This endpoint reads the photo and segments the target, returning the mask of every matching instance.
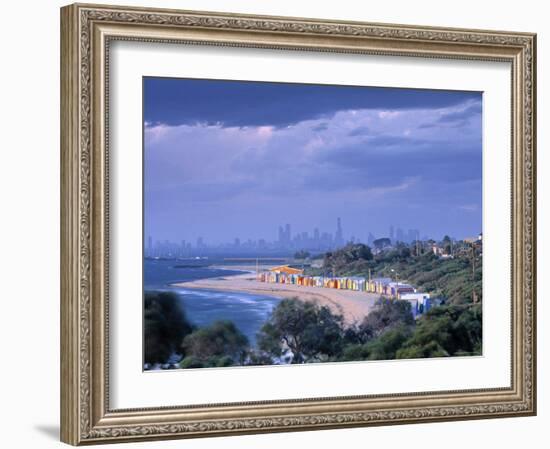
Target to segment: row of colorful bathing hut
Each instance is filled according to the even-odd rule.
[[[271,283],[299,285],[304,286],[356,291],[369,293],[373,293],[392,298],[407,300],[411,303],[413,316],[428,311],[432,304],[429,293],[419,293],[412,285],[395,281],[393,279],[384,277],[368,279],[354,276],[346,277],[310,276],[303,274],[303,271],[284,266],[268,271],[262,272],[258,274],[258,280],[262,282]]]
[[[290,284],[313,287],[331,288],[345,290],[361,291],[399,298],[402,294],[409,293],[414,293],[417,291],[411,285],[394,281],[390,278],[375,278],[370,280],[360,277],[337,277],[311,276],[300,274],[292,274],[268,271],[270,272],[263,272],[258,275],[260,281],[270,283]]]

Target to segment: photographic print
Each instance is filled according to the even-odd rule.
[[[536,326],[536,97],[537,37],[534,33],[274,16],[74,4],[61,8],[60,253],[61,440],[75,445],[449,421],[537,415]]]
[[[143,218],[143,370],[215,368],[243,366],[354,362],[482,355],[482,92],[244,81],[147,77],[143,78],[143,169],[144,191]]]

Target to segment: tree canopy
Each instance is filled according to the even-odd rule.
[[[376,307],[354,331],[353,338],[349,338],[341,356],[340,360],[383,360],[455,356],[460,355],[481,355],[482,331],[481,305],[459,306],[455,305],[435,307],[415,321],[409,311],[402,304],[406,301],[384,301],[378,303]]]
[[[364,319],[360,326],[360,330],[374,337],[379,335],[383,332],[399,325],[410,326],[414,325],[414,318],[412,314],[411,305],[409,301],[401,300],[394,300],[380,297],[377,301],[374,308]]]
[[[369,246],[362,244],[351,244],[351,243],[335,251],[326,253],[324,258],[323,265],[325,271],[329,274],[344,274],[347,272],[355,272],[368,269],[369,265],[369,261],[373,260],[373,255]]]
[[[263,325],[258,336],[258,344],[259,348],[274,357],[281,357],[286,351],[290,351],[292,355],[292,363],[301,363],[321,360],[336,356],[341,352],[343,341],[343,317],[333,314],[328,307],[311,302],[306,302],[295,299],[283,299],[274,310],[269,320]]]
[[[210,325],[196,330],[184,338],[181,347],[186,356],[181,363],[183,367],[223,366],[240,365],[244,364],[248,353],[249,345],[247,337],[239,331],[233,322],[225,320],[217,321]]]
[[[159,363],[166,363],[172,354],[179,351],[181,342],[185,336],[191,332],[193,328],[189,322],[180,303],[181,299],[174,293],[170,292],[145,292],[144,299],[144,362],[152,364]]]
[[[479,304],[472,306],[453,306],[438,307],[431,310],[419,321],[412,336],[396,354],[397,358],[422,358],[442,356],[481,354],[482,332],[481,308]]]

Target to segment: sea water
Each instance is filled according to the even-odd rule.
[[[269,317],[274,308],[280,300],[272,297],[254,294],[174,287],[170,284],[181,282],[188,282],[201,279],[231,276],[244,273],[243,271],[215,268],[205,265],[204,261],[155,260],[148,259],[144,261],[144,290],[149,291],[174,291],[180,299],[180,304],[190,322],[199,327],[208,325],[218,320],[231,320],[248,339],[251,345],[255,346],[257,333]]]

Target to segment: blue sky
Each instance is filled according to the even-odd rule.
[[[275,240],[279,224],[291,223],[294,232],[320,230],[334,233],[336,218],[341,216],[346,237],[356,236],[365,242],[370,231],[378,237],[388,235],[389,226],[419,229],[421,234],[440,239],[446,233],[461,239],[481,232],[482,168],[482,94],[472,92],[182,79],[144,78],[144,208],[145,236],[152,235],[155,240],[194,241],[201,235],[208,244],[249,238]]]

